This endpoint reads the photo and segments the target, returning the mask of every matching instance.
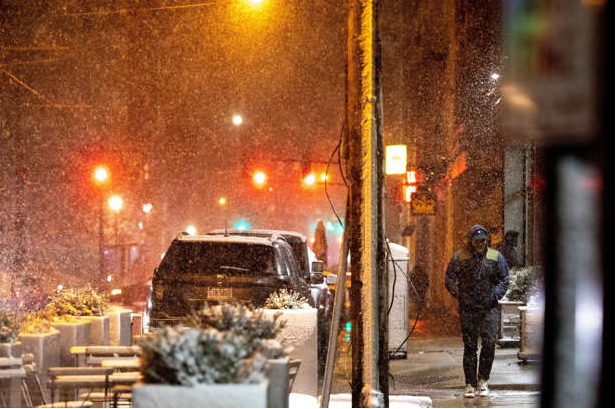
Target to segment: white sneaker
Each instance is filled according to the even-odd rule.
[[[479,396],[481,397],[485,397],[489,396],[489,392],[488,383],[486,380],[480,379],[479,380],[478,386],[479,392]]]
[[[467,398],[474,398],[475,396],[475,389],[471,384],[467,384],[464,391],[464,397]]]

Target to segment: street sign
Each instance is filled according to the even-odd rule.
[[[433,193],[425,192],[421,192],[419,193],[415,193],[411,202],[411,213],[414,215],[436,215],[436,204],[437,202],[436,197]]]

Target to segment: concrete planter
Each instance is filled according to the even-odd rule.
[[[520,335],[519,331],[520,325],[520,316],[518,307],[525,305],[520,301],[508,301],[502,300],[498,302],[499,314],[499,321],[497,343],[503,347],[519,347],[520,341]]]
[[[55,322],[51,325],[59,332],[59,366],[75,366],[75,357],[70,352],[70,348],[74,346],[86,346],[89,344],[91,335],[91,322],[79,319],[72,322],[65,322],[61,321]]]
[[[289,392],[288,388],[289,384],[289,361],[287,357],[283,359],[274,359],[268,360],[267,372],[266,375],[268,379],[267,407],[274,408],[289,408]]]
[[[105,346],[110,345],[110,321],[109,317],[105,316],[85,316],[79,318],[90,323],[90,338],[89,342],[84,345]]]
[[[109,345],[116,346],[130,346],[132,338],[131,327],[131,318],[132,310],[117,307],[113,307],[108,311],[106,312],[105,316],[109,318]]]
[[[276,313],[282,313],[280,320],[286,321],[286,325],[279,336],[279,340],[285,348],[292,347],[293,349],[289,357],[291,360],[300,359],[301,363],[298,374],[296,376],[292,392],[305,394],[317,397],[318,377],[318,366],[317,355],[318,351],[317,334],[317,309],[311,308],[310,309],[294,310],[264,310],[264,316],[272,318]]]
[[[13,357],[20,358],[22,354],[21,351],[21,343],[17,341],[15,341],[11,343],[0,343],[0,357]]]
[[[248,407],[263,408],[267,407],[267,382],[259,384],[205,384],[192,387],[158,384],[142,384],[134,386],[132,394],[133,407],[140,408],[166,407],[171,408],[219,408]]]
[[[47,399],[51,399],[49,391],[46,387],[48,378],[47,374],[48,368],[59,366],[60,346],[60,332],[52,327],[49,332],[40,334],[20,334],[19,339],[22,345],[22,353],[32,353],[34,357],[34,361],[38,369],[42,387]]]
[[[543,319],[541,312],[538,308],[524,306],[518,308],[520,315],[520,346],[517,358],[524,362],[532,361],[536,361],[540,359],[541,343],[541,338],[542,330],[541,326]]]

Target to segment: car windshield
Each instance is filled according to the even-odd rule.
[[[276,274],[274,250],[271,246],[254,244],[240,243],[194,242],[184,242],[178,241],[173,244],[161,264],[160,272],[177,272],[207,275],[216,274],[223,271],[227,274]]]

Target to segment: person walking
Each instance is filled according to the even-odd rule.
[[[509,268],[519,267],[516,248],[518,243],[519,232],[515,230],[509,230],[505,232],[503,241],[496,246],[496,250],[498,250],[504,257],[507,262]]]
[[[447,267],[445,275],[445,285],[450,294],[458,300],[460,321],[464,346],[463,365],[466,386],[464,392],[464,398],[474,398],[476,388],[482,398],[489,395],[488,382],[495,354],[495,347],[498,324],[498,300],[504,296],[507,290],[509,282],[509,269],[503,255],[496,250],[488,247],[488,231],[482,226],[477,224],[471,227],[466,246],[455,252]],[[481,335],[481,351],[479,359],[479,367],[477,360],[477,340]]]

